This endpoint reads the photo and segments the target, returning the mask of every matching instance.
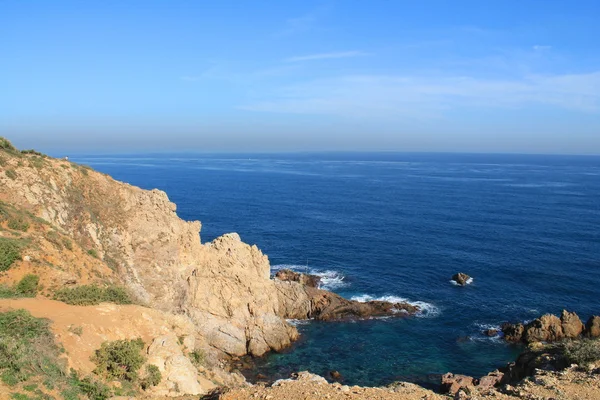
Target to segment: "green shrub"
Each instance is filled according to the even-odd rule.
[[[1,156],[0,157],[0,166],[6,166],[7,163],[6,158],[5,158]]]
[[[119,340],[111,342],[104,342],[91,359],[97,366],[94,372],[98,375],[107,379],[115,379],[129,381],[133,381],[137,380],[139,368],[143,365],[145,359],[141,352],[144,347],[144,342],[139,338],[134,340]]]
[[[204,364],[205,360],[205,356],[203,352],[199,350],[195,350],[188,354],[193,364],[197,366],[201,366]]]
[[[600,360],[600,341],[595,339],[583,339],[566,342],[564,345],[564,355],[568,364],[577,364],[580,366],[585,367]]]
[[[0,271],[5,271],[9,269],[15,261],[21,258],[20,251],[21,247],[17,241],[13,239],[5,238],[0,238]]]
[[[48,321],[36,318],[24,310],[16,310],[0,313],[0,379],[6,384],[12,386],[27,380],[32,376],[43,375],[47,381],[55,382],[62,374],[62,370],[58,360],[60,350],[54,342],[54,337],[48,327]]]
[[[26,232],[29,228],[30,224],[22,217],[16,217],[18,218],[13,218],[9,220],[8,224],[8,228],[15,230]]]
[[[21,150],[21,153],[24,154],[31,154],[39,156],[45,156],[44,154],[33,149],[28,149],[26,150]]]
[[[5,170],[5,175],[9,178],[13,180],[15,180],[17,177],[18,176],[16,172],[12,169],[7,169],[9,170]]]
[[[39,282],[39,276],[32,274],[27,274],[19,281],[15,288],[17,293],[23,296],[28,297],[34,297],[37,293],[38,286]]]
[[[97,250],[93,249],[89,249],[87,252],[89,255],[95,258],[98,258],[98,255]]]
[[[127,292],[123,287],[111,286],[105,288],[95,285],[82,285],[72,288],[65,288],[57,291],[54,296],[55,300],[61,301],[73,305],[96,305],[105,302],[109,302],[119,304],[131,304],[132,300]]]
[[[62,241],[63,246],[67,249],[72,251],[73,250],[73,246],[71,240],[67,239],[68,238],[63,238]]]
[[[82,394],[91,400],[104,400],[110,398],[112,395],[110,388],[106,385],[90,377],[80,379],[79,375],[73,370],[68,378],[68,389],[63,390],[61,393],[62,397],[67,400],[78,400],[80,399],[79,395]]]
[[[0,149],[5,150],[11,152],[16,152],[17,150],[12,144],[9,140],[3,137],[0,137]]]
[[[140,385],[142,389],[146,390],[151,387],[158,385],[161,382],[162,378],[161,372],[157,366],[151,364],[146,366],[146,376],[140,381]]]

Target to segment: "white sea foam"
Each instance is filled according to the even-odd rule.
[[[349,286],[349,283],[345,280],[345,276],[339,272],[332,270],[324,270],[308,268],[306,266],[290,264],[282,264],[280,265],[271,266],[273,271],[277,271],[281,269],[290,269],[294,271],[318,276],[322,279],[318,287],[325,290],[333,291],[333,290]]]
[[[473,282],[473,278],[471,277],[465,282],[468,286],[468,284],[472,284]],[[458,286],[459,285],[458,282],[454,281],[455,280],[450,280],[449,282],[454,285]]]
[[[426,318],[438,316],[440,313],[440,309],[433,305],[433,304],[421,301],[412,301],[401,297],[390,295],[383,296],[379,297],[375,297],[365,294],[353,296],[352,295],[351,300],[362,302],[375,301],[385,301],[393,303],[400,303],[405,302],[414,306],[417,306],[420,310],[415,316],[420,317]]]
[[[486,323],[480,323],[476,322],[474,324],[477,329],[477,334],[469,337],[470,341],[484,341],[501,342],[503,334],[499,325],[492,324]],[[483,333],[487,330],[495,330],[499,333],[497,335],[489,337]]]
[[[287,322],[291,325],[296,326],[309,324],[312,321],[309,319],[305,320],[293,319],[286,319],[286,323]]]

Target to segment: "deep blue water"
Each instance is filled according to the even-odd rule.
[[[600,157],[497,155],[391,154],[330,154],[81,156],[73,158],[123,181],[149,189],[158,188],[166,191],[183,219],[203,221],[202,240],[207,242],[224,233],[237,231],[246,242],[257,244],[269,257],[273,266],[295,265],[328,275],[328,287],[347,297],[398,297],[421,303],[427,311],[417,318],[325,323],[314,322],[298,325],[304,337],[289,351],[259,360],[261,370],[286,376],[290,371],[307,370],[324,375],[331,370],[339,370],[349,384],[382,384],[397,379],[426,380],[427,375],[449,372],[481,375],[512,360],[520,349],[480,334],[483,327],[496,326],[507,320],[528,320],[546,312],[558,313],[564,308],[576,311],[584,318],[600,310]],[[450,275],[462,270],[475,278],[472,284],[464,288],[449,284]]]

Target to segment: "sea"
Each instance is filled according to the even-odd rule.
[[[161,188],[177,206],[177,213],[182,219],[202,221],[201,241],[207,242],[227,232],[238,232],[245,242],[257,245],[269,257],[273,270],[289,268],[322,276],[322,287],[361,302],[373,299],[408,301],[422,308],[416,317],[337,322],[295,321],[302,338],[287,350],[256,359],[256,371],[273,378],[288,377],[292,372],[306,370],[326,376],[332,369],[341,373],[346,384],[384,385],[401,379],[425,385],[439,383],[439,375],[448,372],[480,376],[514,360],[522,348],[484,335],[482,330],[497,328],[505,321],[529,321],[545,313],[560,313],[563,308],[577,312],[584,321],[592,314],[600,314],[600,157],[532,155],[395,153],[301,153],[297,154],[216,154],[78,155],[70,158],[128,183],[147,189]],[[464,288],[451,283],[452,274],[463,271],[474,279]]]

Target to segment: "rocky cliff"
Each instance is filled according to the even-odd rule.
[[[70,274],[57,271],[41,271],[45,275],[63,276],[57,280],[48,279],[52,285],[59,286],[64,282],[80,282],[79,275],[85,275],[89,264],[97,264],[102,271],[90,280],[118,282],[126,286],[138,301],[150,307],[173,313],[184,313],[190,317],[209,346],[231,355],[261,355],[270,350],[280,350],[297,337],[297,331],[280,316],[278,294],[275,284],[270,278],[269,260],[257,247],[244,244],[236,233],[225,235],[210,243],[202,244],[200,238],[201,222],[186,222],[177,217],[175,204],[171,203],[165,193],[159,190],[147,191],[115,180],[110,177],[74,163],[33,154],[3,151],[0,172],[0,200],[37,216],[77,244],[75,252],[89,253]],[[53,265],[63,272],[62,264],[72,264],[74,260],[68,258],[70,251],[55,253]],[[24,232],[31,237],[35,232]]]

